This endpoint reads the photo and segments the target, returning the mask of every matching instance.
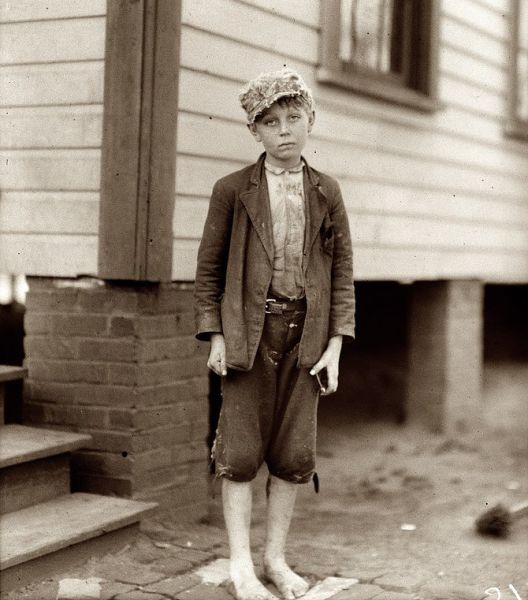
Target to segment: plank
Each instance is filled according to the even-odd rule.
[[[315,29],[270,13],[261,11],[245,4],[220,0],[184,0],[182,11],[182,23],[201,29],[214,32],[237,41],[268,49],[282,55],[294,57],[300,60],[313,64],[318,61],[318,34]]]
[[[100,17],[56,21],[18,22],[0,24],[0,64],[40,63],[58,61],[99,60],[104,57],[105,24],[107,19]]]
[[[507,77],[508,73],[508,69],[507,65],[501,66],[497,66],[487,61],[475,57],[461,50],[444,44],[440,49],[439,57],[440,63],[439,67],[442,72],[448,73],[464,80],[478,88],[482,87],[498,94],[504,94],[508,84]],[[507,57],[508,53],[504,47],[502,56]]]
[[[486,282],[509,283],[528,283],[528,256],[503,252],[493,252],[467,251],[459,248],[447,249],[416,248],[409,246],[400,248],[392,247],[365,247],[356,243],[354,253],[354,270],[356,281],[381,281],[466,278],[478,278]],[[175,240],[173,255],[173,280],[194,281],[198,241]]]
[[[0,207],[0,232],[18,233],[32,233],[45,232],[49,234],[69,233],[74,234],[88,234],[97,235],[99,224],[99,194],[94,192],[52,192],[37,191],[33,192],[3,192]]]
[[[44,107],[25,107],[5,108],[0,114],[0,129],[2,133],[1,148],[37,148],[100,147],[102,139],[102,117],[103,109],[102,105],[84,105],[78,106]]]
[[[42,105],[101,104],[103,100],[103,82],[104,64],[102,60],[90,62],[41,64],[35,65],[16,65],[0,66],[0,106],[19,106]]]
[[[246,4],[250,4],[256,7],[270,11],[279,16],[296,21],[314,28],[319,28],[319,20],[320,4],[319,0],[288,0],[288,3],[281,0],[244,0]]]
[[[444,72],[439,79],[439,93],[441,101],[449,105],[451,104],[484,116],[498,120],[504,118],[506,114],[506,98],[505,94],[499,94],[482,88],[478,88],[467,81],[457,79],[452,73]]]
[[[2,435],[0,439],[0,468],[4,468],[12,465],[24,463],[72,451],[87,446],[91,440],[91,436],[87,435],[25,426],[16,424],[11,424],[2,427]]]
[[[474,28],[473,24],[461,22],[456,18],[449,15],[445,15],[442,21],[442,26],[440,30],[441,39],[440,42],[441,45],[446,43],[461,50],[469,50],[473,53],[478,55],[483,60],[498,67],[507,68],[509,60],[507,40],[500,40],[489,36],[481,31]]]
[[[74,277],[80,274],[97,276],[97,236],[71,235],[18,234],[2,233],[0,237],[0,271],[10,273],[32,275]]]
[[[3,383],[11,381],[16,381],[24,378],[27,374],[27,369],[22,367],[15,366],[9,365],[0,365],[0,383]]]
[[[507,40],[509,36],[508,30],[507,19],[509,13],[505,9],[502,13],[490,10],[478,3],[470,0],[465,0],[461,3],[460,0],[442,0],[442,10],[443,14],[459,19],[471,26],[477,24],[479,29],[498,39]]]
[[[82,493],[67,495],[38,505],[1,516],[0,540],[0,563],[2,570],[100,535],[138,521],[157,506],[156,504]]]
[[[4,2],[0,4],[0,22],[26,21],[35,20],[48,20],[62,18],[82,17],[93,16],[102,16],[106,14],[106,0],[91,0],[89,3],[84,0],[46,0],[46,3],[41,0],[18,0],[13,1]]]
[[[87,190],[98,191],[100,182],[101,151],[97,149],[70,149],[68,150],[14,150],[4,151],[0,163],[0,188],[4,190]]]
[[[492,171],[486,168],[465,164],[458,164],[454,161],[442,161],[432,156],[420,156],[411,150],[406,154],[393,152],[383,147],[368,147],[357,142],[355,147],[348,144],[339,144],[333,140],[320,138],[315,133],[308,144],[305,155],[309,161],[315,156],[317,161],[313,165],[336,176],[352,173],[374,178],[382,174],[384,179],[410,185],[422,183],[426,181],[431,185],[443,186],[449,181],[455,191],[464,189],[470,193],[474,190],[490,193],[525,196],[526,177],[523,172],[519,177]],[[210,120],[201,116],[180,113],[179,118],[178,147],[180,152],[190,154],[242,161],[256,157],[260,150],[243,125],[215,120]]]

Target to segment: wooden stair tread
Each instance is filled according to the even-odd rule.
[[[0,382],[14,381],[22,379],[27,375],[27,369],[17,366],[4,365],[0,365]]]
[[[31,427],[15,424],[11,424],[0,427],[0,468],[31,461],[75,450],[89,445],[91,439],[90,435]]]
[[[137,522],[158,507],[156,503],[141,502],[120,498],[82,493],[75,493],[62,496],[18,511],[5,514],[0,517],[0,569],[5,569],[57,551]]]

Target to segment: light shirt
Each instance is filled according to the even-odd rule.
[[[273,273],[271,285],[271,293],[277,296],[295,299],[304,297],[303,253],[305,230],[305,207],[303,183],[303,163],[290,169],[286,169],[272,165],[265,161],[265,170],[267,182],[272,223],[274,250]]]

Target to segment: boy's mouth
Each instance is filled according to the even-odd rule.
[[[293,146],[295,145],[294,142],[286,142],[279,145],[279,148],[283,148]]]

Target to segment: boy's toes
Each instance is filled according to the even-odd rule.
[[[282,597],[286,600],[294,600],[305,595],[309,588],[309,584],[301,577],[292,571],[284,562],[284,564],[271,566],[267,565],[265,568],[265,574],[280,592]]]
[[[266,589],[258,579],[255,581],[237,581],[236,584],[232,581],[227,585],[227,591],[237,600],[278,600],[278,598]]]

